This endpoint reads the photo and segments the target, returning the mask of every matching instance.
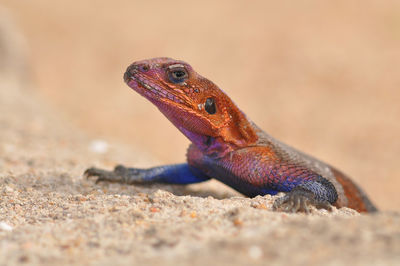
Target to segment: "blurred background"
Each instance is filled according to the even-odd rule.
[[[127,66],[134,61],[153,57],[166,56],[187,61],[201,74],[218,84],[256,124],[272,135],[289,144],[332,164],[348,174],[365,189],[377,205],[384,210],[400,210],[400,122],[400,1],[394,1],[256,1],[133,1],[123,0],[105,1],[1,0],[0,5],[7,9],[25,37],[30,65],[26,75],[35,85],[39,93],[62,117],[88,132],[91,136],[145,149],[161,163],[184,162],[186,148],[189,143],[156,108],[125,85],[122,76]]]

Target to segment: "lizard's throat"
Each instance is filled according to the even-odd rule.
[[[217,136],[213,136],[213,134],[207,127],[200,118],[189,112],[183,112],[181,108],[173,107],[169,105],[164,102],[156,102],[152,101],[158,108],[174,125],[180,131],[200,150],[206,154],[213,157],[222,157],[231,151],[233,151],[236,146],[231,143],[225,142],[222,138]]]
[[[234,150],[234,147],[228,143],[224,142],[220,137],[215,138],[210,136],[202,135],[192,132],[184,128],[178,128],[194,145],[205,154],[206,154],[211,157],[216,158],[221,158],[225,156],[230,152]]]

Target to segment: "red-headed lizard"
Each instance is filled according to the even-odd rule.
[[[219,87],[209,80],[201,76],[187,63],[168,58],[156,58],[136,62],[130,65],[124,75],[124,79],[128,86],[150,101],[192,142],[187,151],[187,163],[160,166],[146,169],[129,168],[119,165],[112,172],[96,168],[90,168],[84,173],[88,176],[97,176],[97,182],[104,181],[126,183],[153,183],[188,184],[201,182],[214,178],[222,182],[249,197],[268,194],[274,195],[279,192],[287,192],[284,196],[275,201],[274,209],[294,212],[299,211],[309,212],[309,206],[330,209],[331,204],[337,207],[348,207],[361,212],[373,212],[377,210],[361,189],[340,171],[275,139],[256,126],[232,101]]]

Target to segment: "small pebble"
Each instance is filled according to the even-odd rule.
[[[106,141],[102,140],[94,140],[90,143],[89,148],[89,150],[95,153],[103,154],[107,152],[109,148],[109,144]]]
[[[12,226],[11,226],[8,224],[4,222],[0,222],[0,230],[7,231],[11,231],[13,230]]]
[[[258,246],[257,245],[253,245],[249,247],[248,252],[249,256],[253,259],[260,259],[262,257],[263,253],[262,249]]]

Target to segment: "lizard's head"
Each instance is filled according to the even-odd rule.
[[[155,58],[151,59],[135,62],[128,67],[124,77],[125,82],[133,89],[156,105],[165,116],[194,143],[200,148],[204,149],[213,145],[215,141],[221,138],[219,142],[235,146],[245,146],[256,139],[256,135],[249,124],[249,122],[243,114],[225,93],[221,90],[212,82],[196,73],[190,65],[184,62],[168,58]]]

